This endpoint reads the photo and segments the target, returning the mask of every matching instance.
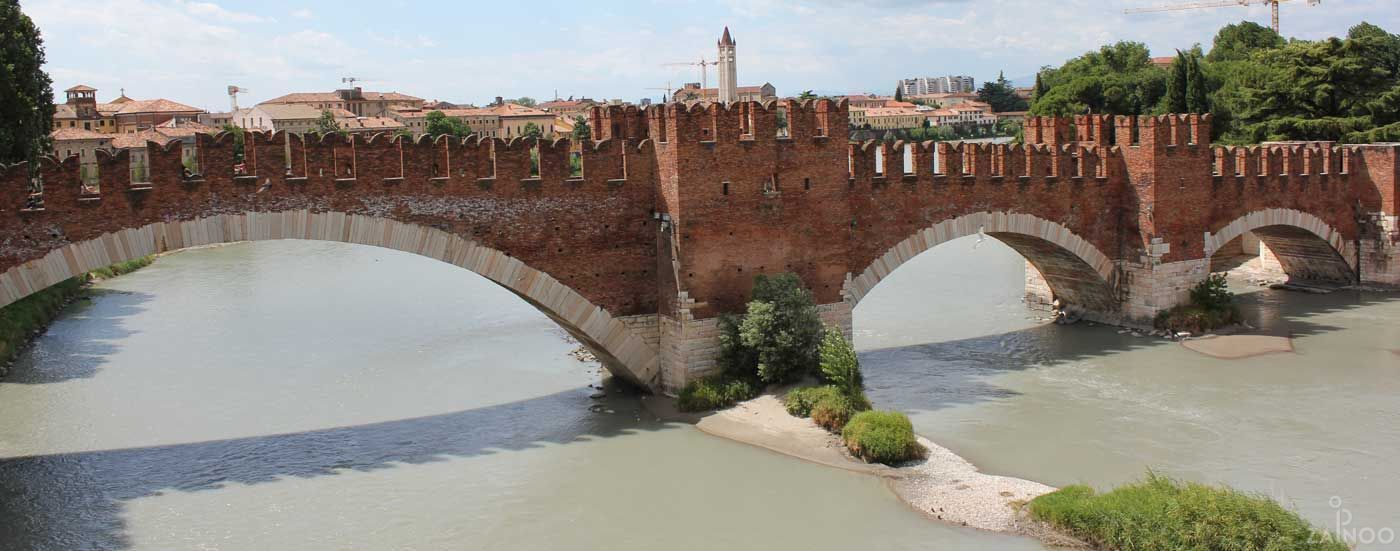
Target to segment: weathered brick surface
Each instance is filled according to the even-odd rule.
[[[1278,243],[1273,249],[1286,270],[1334,277],[1358,265],[1356,257],[1328,267],[1330,251],[1360,253],[1363,280],[1396,281],[1393,222],[1397,212],[1397,145],[1325,147],[1310,143],[1227,149],[1208,146],[1208,116],[1030,118],[1026,145],[847,143],[848,114],[845,102],[785,100],[781,102],[596,108],[591,116],[596,140],[585,143],[343,136],[247,135],[247,162],[236,174],[230,135],[198,137],[198,176],[182,178],[179,144],[150,144],[148,175],[134,185],[128,153],[98,154],[100,192],[80,188],[76,159],[41,161],[42,195],[31,196],[26,166],[0,168],[0,269],[14,282],[32,272],[50,251],[151,224],[247,213],[346,213],[439,230],[518,260],[573,290],[658,351],[667,386],[711,362],[714,316],[743,309],[755,275],[796,271],[823,305],[853,304],[901,262],[947,239],[984,233],[1019,250],[1043,278],[1042,298],[1052,294],[1111,317],[1139,318],[1171,305],[1209,268],[1208,255],[1244,230]],[[9,301],[33,287],[23,282],[3,292]],[[582,175],[571,176],[570,155],[581,156]],[[1296,229],[1258,228],[1262,220]]]

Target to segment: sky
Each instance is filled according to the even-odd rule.
[[[228,110],[227,84],[251,90],[239,100],[243,107],[290,92],[328,91],[343,87],[342,77],[360,77],[365,90],[402,92],[427,99],[483,104],[498,96],[619,98],[631,101],[665,94],[658,89],[699,80],[698,68],[663,64],[715,58],[715,43],[726,25],[738,44],[738,72],[740,85],[774,84],[782,97],[811,89],[823,94],[893,92],[897,78],[969,73],[981,83],[1003,71],[1009,79],[1030,78],[1040,66],[1055,65],[1107,43],[1125,40],[1143,42],[1162,57],[1197,43],[1208,45],[1219,27],[1246,19],[1268,25],[1268,10],[1260,5],[1125,16],[1123,9],[1188,0],[696,0],[483,2],[314,0],[23,0],[20,5],[41,29],[56,93],[79,83],[97,87],[99,102],[114,98],[122,88],[134,99],[165,98],[215,111]],[[1297,0],[1283,7],[1283,35],[1308,39],[1344,35],[1351,25],[1367,20],[1394,32],[1400,31],[1400,0],[1325,0],[1317,7]]]

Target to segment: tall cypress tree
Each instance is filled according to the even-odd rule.
[[[1166,103],[1165,108],[1168,113],[1184,113],[1188,110],[1187,99],[1188,76],[1189,72],[1188,66],[1190,62],[1185,54],[1178,50],[1178,54],[1170,69],[1167,84],[1167,92],[1164,99]]]
[[[1037,72],[1032,96],[1032,101],[1040,99],[1047,90],[1043,80],[1041,72]]]
[[[903,101],[903,85],[901,84],[897,86],[895,94],[894,99],[901,102]]]
[[[0,0],[0,122],[0,163],[11,163],[34,159],[48,148],[50,130],[55,109],[53,103],[52,81],[42,68],[45,58],[41,36],[36,26],[20,9],[18,0]]]
[[[1186,112],[1193,113],[1207,113],[1211,111],[1209,103],[1207,86],[1200,59],[1192,55],[1185,58],[1188,62],[1185,95]]]

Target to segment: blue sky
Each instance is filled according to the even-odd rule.
[[[97,87],[104,102],[123,88],[135,99],[163,97],[213,110],[227,110],[226,84],[237,84],[253,91],[239,100],[245,106],[286,92],[335,90],[343,76],[362,77],[366,90],[399,91],[430,99],[483,103],[495,96],[549,98],[555,94],[635,100],[662,94],[649,88],[698,80],[696,69],[660,65],[712,56],[722,27],[729,25],[738,44],[740,84],[772,82],[783,96],[811,89],[824,93],[891,92],[897,78],[955,73],[974,75],[980,82],[1004,70],[1008,78],[1022,77],[1110,41],[1145,41],[1157,55],[1170,55],[1174,48],[1208,42],[1221,25],[1246,19],[1268,24],[1265,7],[1235,8],[1124,16],[1123,8],[1186,0],[662,0],[627,2],[454,2],[254,0],[26,0],[21,5],[43,31],[55,91],[80,83]],[[1305,38],[1331,37],[1364,20],[1400,32],[1397,0],[1327,0],[1316,8],[1298,0],[1284,8],[1284,35]]]

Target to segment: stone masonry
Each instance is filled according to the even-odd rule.
[[[155,252],[214,242],[265,239],[324,239],[395,248],[454,263],[494,281],[540,309],[594,351],[612,372],[646,387],[670,391],[715,369],[717,316],[743,310],[756,275],[795,271],[811,289],[825,320],[850,334],[853,309],[892,271],[921,252],[958,237],[978,234],[999,239],[1027,258],[1029,297],[1078,305],[1090,319],[1136,326],[1185,299],[1186,292],[1209,273],[1212,256],[1254,235],[1289,277],[1400,285],[1400,250],[1397,244],[1397,143],[1348,146],[1290,144],[1245,148],[1210,147],[1207,116],[1032,118],[1026,124],[1027,145],[847,142],[848,114],[845,102],[784,100],[779,102],[594,108],[591,124],[598,140],[584,143],[483,139],[409,139],[248,133],[246,162],[236,166],[231,136],[199,136],[197,173],[184,174],[179,144],[149,144],[148,177],[133,182],[126,153],[98,156],[99,186],[83,187],[76,158],[42,160],[37,167],[0,166],[0,306],[91,268]],[[576,155],[583,170],[569,169]]]

